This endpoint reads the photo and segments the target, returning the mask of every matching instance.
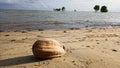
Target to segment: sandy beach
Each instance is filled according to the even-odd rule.
[[[120,28],[116,28],[118,27],[114,28],[105,28],[87,29],[76,29],[58,30],[42,30],[24,31],[6,31],[0,32],[0,68],[120,68]],[[61,42],[65,47],[66,53],[64,56],[56,58],[50,59],[44,59],[46,60],[39,59],[35,59],[32,52],[32,49],[31,49],[34,42],[41,38],[52,38],[57,40]]]

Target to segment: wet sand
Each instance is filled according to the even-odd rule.
[[[14,31],[0,32],[0,68],[120,68],[120,28],[99,28],[95,29],[78,29],[60,30],[42,30],[24,31]],[[32,53],[32,49],[31,49],[34,42],[39,39],[44,37],[47,38],[52,38],[62,42],[62,43],[65,47],[66,53],[64,56],[56,58],[50,59],[43,59],[45,60],[39,59],[35,59]]]

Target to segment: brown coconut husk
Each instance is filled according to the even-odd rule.
[[[59,57],[65,54],[65,49],[64,51],[65,47],[64,46],[60,44],[61,43],[53,39],[43,38],[41,39],[36,41],[33,45],[32,49],[33,53],[36,58],[41,58],[45,59],[48,58],[52,58]]]

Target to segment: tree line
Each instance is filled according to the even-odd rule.
[[[101,9],[99,5],[96,5],[92,8],[96,11],[95,12],[101,11],[99,12],[108,12],[107,6],[103,5],[105,6],[101,6]],[[55,11],[65,11],[66,8],[64,6],[60,8],[52,9]],[[76,10],[73,11],[76,12]]]

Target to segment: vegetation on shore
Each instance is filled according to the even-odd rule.
[[[102,6],[100,11],[103,12],[108,12],[108,10],[106,6]]]
[[[108,12],[108,9],[106,5],[105,7],[105,5],[100,7],[100,5],[96,5],[92,8],[96,11],[94,12],[98,12],[99,11],[103,13],[104,12]],[[64,6],[60,8],[53,9],[53,11],[65,11],[66,9]],[[76,12],[76,9],[74,9],[74,12]]]
[[[64,6],[61,8],[52,9],[55,11],[65,11],[66,8]]]
[[[108,12],[107,6],[103,5],[105,6],[101,6],[101,9],[99,5],[96,5],[92,8],[96,11],[94,12],[98,12],[100,9],[100,12]]]
[[[100,7],[99,5],[95,5],[94,8],[95,12],[99,11]]]

